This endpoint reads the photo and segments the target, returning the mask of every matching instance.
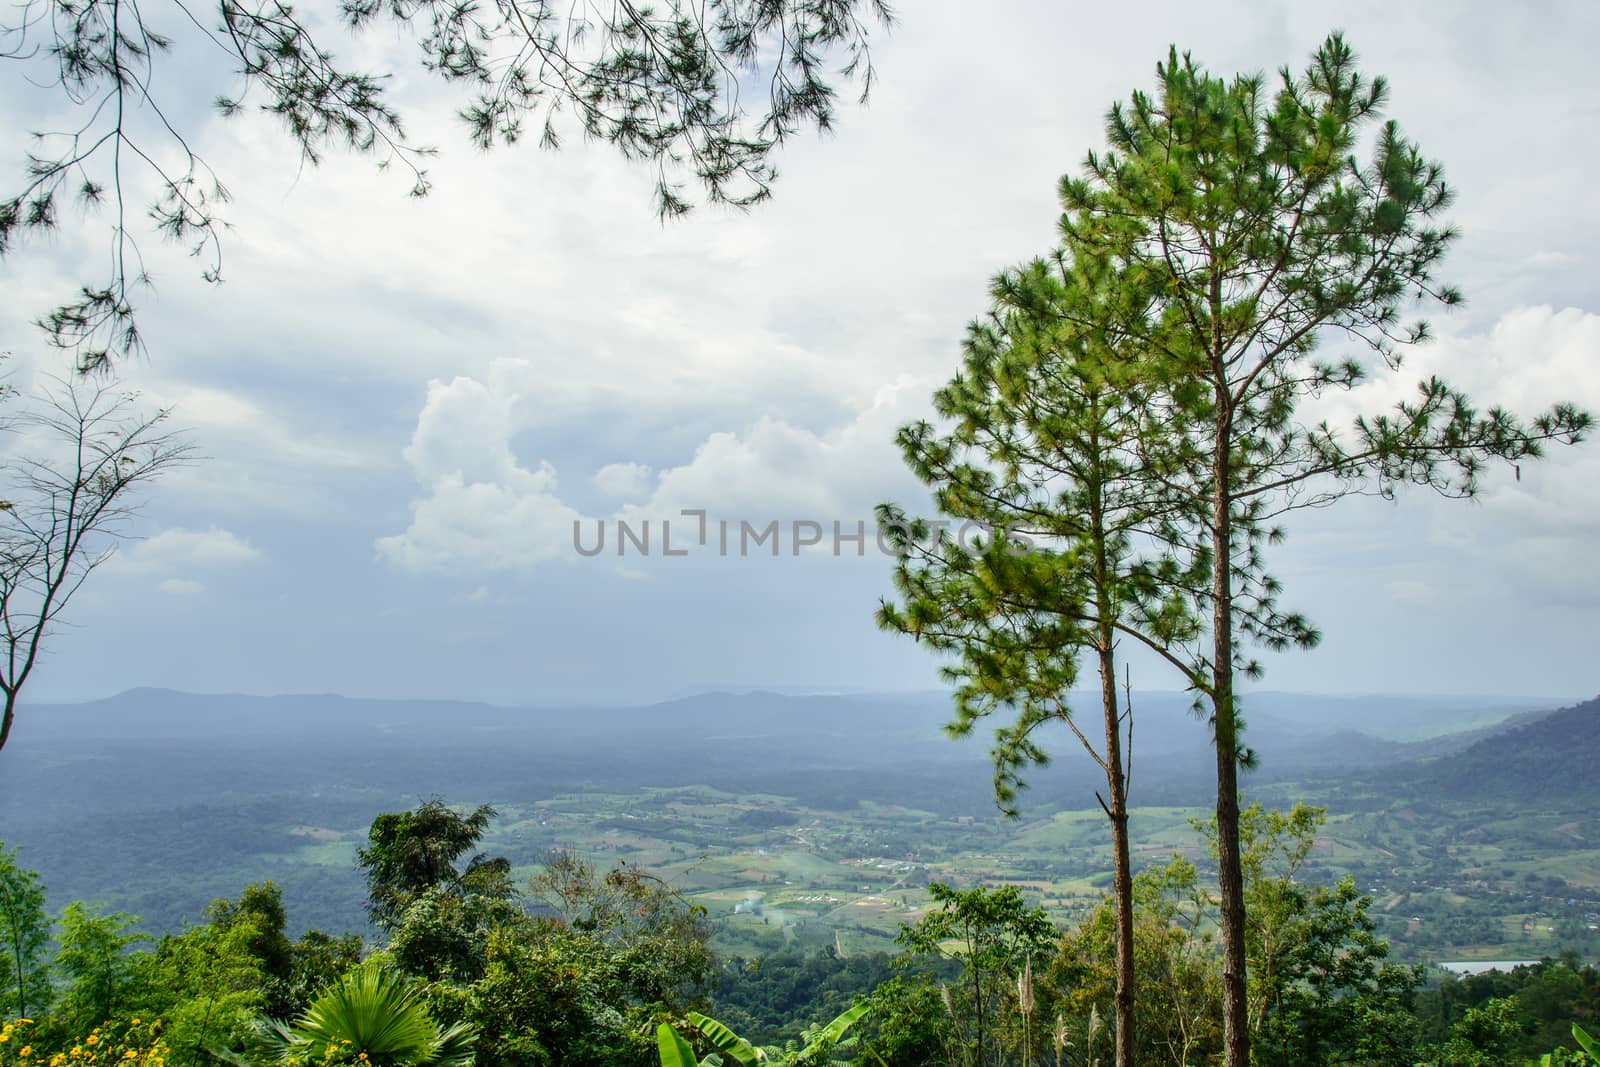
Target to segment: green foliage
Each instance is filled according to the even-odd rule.
[[[293,944],[290,974],[286,985],[270,978],[264,990],[266,1014],[280,1018],[292,1016],[305,1009],[318,993],[335,982],[360,961],[364,948],[362,938],[358,934],[332,935],[313,929],[306,932]]]
[[[1574,443],[1587,431],[1590,417],[1565,403],[1526,423],[1495,407],[1483,413],[1439,377],[1419,382],[1414,398],[1340,428],[1299,417],[1302,400],[1359,385],[1370,371],[1360,359],[1319,360],[1319,337],[1332,333],[1369,349],[1377,361],[1397,369],[1406,346],[1426,339],[1426,323],[1402,321],[1414,300],[1453,305],[1460,295],[1434,277],[1455,232],[1441,219],[1453,197],[1440,168],[1382,117],[1388,83],[1361,73],[1353,51],[1337,33],[1321,44],[1302,76],[1283,69],[1274,92],[1260,76],[1217,77],[1174,48],[1157,70],[1158,87],[1112,108],[1106,123],[1108,150],[1088,155],[1084,175],[1061,180],[1061,269],[1091,281],[1114,270],[1118,299],[1089,318],[1151,364],[1140,379],[1158,384],[1143,408],[1138,449],[1153,459],[1145,475],[1151,496],[1173,508],[1160,541],[1173,563],[1157,572],[1209,627],[1156,648],[1205,701],[1217,755],[1217,807],[1226,1058],[1231,1067],[1247,1067],[1249,1046],[1244,879],[1239,867],[1237,768],[1254,757],[1243,741],[1234,677],[1261,671],[1248,646],[1312,648],[1321,636],[1305,617],[1279,608],[1280,584],[1267,572],[1265,547],[1282,536],[1278,516],[1365,488],[1386,496],[1408,482],[1457,496],[1474,494],[1485,462],[1538,456],[1547,442]]]
[[[953,660],[940,669],[953,688],[957,715],[948,732],[963,737],[988,715],[1008,713],[994,735],[995,794],[1003,809],[1014,815],[1023,768],[1047,761],[1034,733],[1053,723],[1074,725],[1069,700],[1085,650],[1109,656],[1121,631],[1163,647],[1192,636],[1196,628],[1183,600],[1169,594],[1158,579],[1172,580],[1171,559],[1142,559],[1134,545],[1165,534],[1174,508],[1148,483],[1159,462],[1145,445],[1147,408],[1157,383],[1147,376],[1152,364],[1126,346],[1119,302],[1134,290],[1109,268],[1089,276],[1063,255],[1000,274],[992,284],[993,309],[967,330],[962,371],[934,396],[934,406],[948,428],[942,432],[926,420],[904,427],[897,438],[909,468],[933,489],[934,501],[946,524],[911,519],[890,504],[880,508],[879,520],[900,552],[894,578],[902,602],[881,604],[879,625],[916,638]],[[1112,672],[1108,749],[1090,752],[1109,774],[1119,723]]]
[[[699,1062],[696,1058],[692,1049],[669,1023],[659,1023],[657,1029],[657,1044],[661,1067],[699,1067]]]
[[[123,913],[103,913],[77,901],[67,905],[59,918],[56,938],[58,947],[54,962],[56,971],[67,983],[57,1003],[51,1020],[71,1034],[85,1034],[104,1021],[116,1018],[127,1002],[135,966],[128,950],[149,937],[132,930],[139,920]]]
[[[1368,913],[1372,899],[1358,893],[1352,880],[1346,877],[1333,887],[1320,886],[1300,893],[1279,935],[1270,991],[1263,997],[1265,1011],[1257,1024],[1257,1062],[1288,1066],[1305,1063],[1392,1064],[1405,1067],[1415,1060],[1418,1027],[1413,1011],[1414,996],[1422,980],[1420,970],[1387,963],[1388,944],[1374,935],[1374,923]]]
[[[953,1046],[959,1050],[960,1062],[974,1066],[1006,1062],[1007,1046],[1030,1049],[1034,1036],[1027,1025],[1034,996],[1032,975],[1047,965],[1059,933],[1041,908],[1029,908],[1015,885],[992,889],[981,886],[964,891],[936,882],[928,887],[936,908],[911,925],[903,926],[896,942],[906,948],[905,966],[913,966],[920,957],[957,959],[963,968],[959,980],[940,990],[953,1030]]]
[[[161,1018],[165,1025],[164,1038],[171,1048],[173,1066],[210,1064],[213,1049],[240,1048],[263,1004],[262,990],[267,981],[262,959],[254,953],[262,939],[255,915],[233,916],[230,922],[202,924],[177,935],[164,936],[152,950],[131,955],[128,988],[121,1011],[124,1016],[134,1011],[146,1018]]]
[[[413,811],[381,814],[371,822],[367,846],[359,851],[358,860],[368,882],[368,913],[374,923],[384,928],[392,927],[410,905],[424,893],[437,887],[452,892],[462,891],[474,869],[486,865],[499,875],[510,872],[506,861],[474,856],[466,872],[458,872],[453,864],[475,847],[496,813],[490,805],[483,805],[463,816],[435,796]]]
[[[16,1019],[42,1015],[49,1006],[51,993],[46,954],[50,939],[50,923],[46,912],[45,891],[37,873],[18,864],[18,852],[0,843],[0,1017],[14,1010]]]
[[[663,1015],[677,1016],[705,1004],[705,993],[716,970],[702,909],[691,906],[660,879],[624,864],[602,874],[570,853],[553,853],[533,887],[553,914],[533,917],[516,908],[482,930],[482,954],[471,979],[446,979],[429,988],[440,1017],[468,1021],[478,1029],[477,1060],[480,1067],[524,1067],[531,1064],[588,1067],[651,1063],[656,1024]]]
[[[1331,886],[1303,882],[1303,867],[1324,821],[1323,810],[1300,804],[1284,813],[1253,805],[1241,812],[1242,866],[1246,874],[1248,1002],[1254,1061],[1266,1067],[1313,1063],[1411,1066],[1416,1061],[1420,1037],[1413,1007],[1421,972],[1388,962],[1388,944],[1375,934],[1370,898],[1360,895],[1348,877]],[[1223,1048],[1221,1028],[1222,970],[1214,934],[1219,925],[1215,894],[1200,882],[1195,865],[1179,856],[1164,868],[1148,868],[1133,879],[1137,995],[1148,1010],[1140,1015],[1137,1061],[1182,1067],[1218,1056]],[[1078,1049],[1088,1047],[1088,1022],[1107,1012],[1113,995],[1113,920],[1108,902],[1066,935],[1044,979],[1059,992],[1060,1027]],[[1215,847],[1215,828],[1201,825]]]
[[[133,1019],[98,1027],[86,1032],[70,1033],[55,1043],[29,1020],[18,1020],[0,1025],[0,1067],[152,1067],[166,1067],[172,1056],[160,1020]]]
[[[864,1002],[847,1009],[828,1023],[805,1029],[802,1043],[791,1042],[782,1048],[759,1048],[735,1033],[721,1022],[697,1012],[688,1013],[685,1020],[715,1047],[717,1058],[700,1061],[705,1063],[732,1062],[745,1067],[767,1064],[777,1067],[846,1067],[845,1061],[835,1058],[835,1053],[855,1044],[855,1040],[846,1036],[857,1023],[871,1012],[871,1004]],[[679,1064],[695,1064],[692,1048],[666,1023],[657,1028],[658,1047],[661,1067],[674,1067]]]
[[[267,976],[286,980],[291,976],[294,965],[295,949],[285,932],[287,917],[281,890],[274,882],[269,880],[246,886],[237,900],[218,899],[212,902],[205,912],[205,921],[222,928],[247,926],[249,930],[246,947],[250,955],[258,960],[262,970]]]
[[[522,918],[522,912],[507,897],[472,892],[465,885],[458,891],[442,886],[432,886],[416,896],[392,925],[387,951],[404,972],[433,981],[469,982],[482,976],[488,936],[494,929]]]
[[[758,1045],[777,1044],[800,1036],[806,1020],[835,1016],[891,978],[895,972],[888,953],[852,953],[842,958],[831,945],[822,951],[808,952],[793,946],[753,959],[725,956],[721,959],[711,1013]]]
[[[808,1034],[807,1049],[820,1049],[838,1044],[853,1027],[871,1012],[871,1004],[859,1003]]]
[[[1454,1027],[1451,1038],[1436,1052],[1437,1067],[1492,1067],[1507,1062],[1512,1047],[1524,1028],[1515,997],[1492,998],[1482,1004],[1468,1009],[1463,1017]]]
[[[1417,1014],[1435,1058],[1454,1057],[1471,1063],[1473,1055],[1481,1060],[1519,1064],[1547,1053],[1559,1064],[1579,1055],[1585,1046],[1575,1039],[1573,1026],[1592,1028],[1600,1019],[1600,969],[1580,965],[1575,955],[1516,968],[1510,972],[1492,971],[1463,978],[1448,978],[1418,996]],[[1499,1027],[1487,1025],[1497,1020]]]
[[[1058,933],[1042,908],[1028,906],[1017,887],[958,889],[937,881],[927,887],[935,908],[912,925],[904,926],[896,941],[906,949],[909,957],[944,956],[958,960],[969,972],[1015,976],[1027,962],[1041,962],[1054,943]]]
[[[500,930],[489,935],[483,976],[465,988],[439,988],[434,993],[442,1015],[472,1022],[480,1032],[478,1055],[482,1067],[542,1064],[587,1067],[645,1062],[648,1024],[656,1013],[655,1005],[636,988],[618,956],[592,937],[555,923],[544,922],[524,931]]]
[[[378,960],[360,965],[315,999],[305,1013],[291,1023],[263,1019],[255,1052],[258,1062],[293,1065],[361,1063],[398,1067],[465,1067],[473,1063],[476,1029],[465,1023],[441,1028],[427,1011],[420,986]]]
[[[705,907],[692,903],[661,878],[622,860],[604,873],[568,850],[549,853],[540,874],[533,879],[531,889],[572,930],[601,944],[626,978],[627,998],[680,1009],[700,1002],[715,973],[715,958],[709,946],[710,936]]]
[[[1122,321],[1145,310],[1139,288],[1108,263],[1078,264],[1065,254],[1003,273],[993,282],[991,314],[968,328],[962,372],[934,396],[935,407],[950,429],[941,433],[925,420],[902,429],[897,437],[909,467],[933,489],[938,510],[962,527],[954,534],[884,505],[878,517],[900,551],[894,581],[903,603],[881,603],[879,625],[924,640],[947,660],[940,673],[953,687],[957,715],[947,732],[964,737],[984,718],[1001,713],[992,751],[994,796],[1005,814],[1017,816],[1024,769],[1048,762],[1038,732],[1064,723],[1106,776],[1104,808],[1112,824],[1116,896],[1128,897],[1131,871],[1123,729],[1131,735],[1131,709],[1118,694],[1116,647],[1125,634],[1161,651],[1194,637],[1198,626],[1179,586],[1203,580],[1204,561],[1197,558],[1184,575],[1179,558],[1159,548],[1174,541],[1184,511],[1159,482],[1174,460],[1149,428],[1151,398],[1162,382]],[[1092,741],[1076,722],[1069,699],[1084,654],[1094,654],[1100,682],[1101,742]],[[1135,1029],[1131,961],[1119,970],[1118,1040]],[[1120,907],[1119,953],[1132,955],[1131,913]]]
[[[734,1033],[731,1029],[716,1020],[697,1012],[690,1012],[685,1019],[708,1039],[720,1054],[746,1067],[762,1062],[765,1058],[750,1042]]]
[[[285,931],[287,917],[279,887],[271,880],[247,886],[237,900],[214,900],[204,913],[211,926],[221,930],[243,929],[242,951],[259,964],[260,1010],[269,1017],[286,1018],[299,1014],[322,989],[332,983],[357,964],[362,956],[362,939],[354,933],[336,937],[310,929],[297,941],[290,941]]]
[[[1326,810],[1297,802],[1287,814],[1253,804],[1240,813],[1241,866],[1245,876],[1249,1022],[1256,1039],[1256,1061],[1263,1065],[1291,1065],[1309,1062],[1407,1065],[1414,1060],[1418,1033],[1412,1000],[1422,981],[1421,970],[1388,963],[1389,945],[1376,935],[1370,898],[1360,894],[1348,876],[1333,886],[1309,886],[1298,879],[1326,819]],[[1214,855],[1218,847],[1215,819],[1204,827]]]
[[[64,984],[53,1011],[40,1022],[35,1043],[39,1051],[67,1055],[73,1047],[91,1048],[119,1039],[143,1057],[158,1027],[161,1050],[153,1067],[209,1067],[219,1059],[234,1059],[256,1033],[261,1011],[281,1016],[300,1010],[310,999],[309,992],[337,978],[359,958],[360,938],[331,938],[313,931],[291,944],[283,934],[284,913],[275,885],[263,883],[248,887],[237,900],[215,900],[205,911],[209,921],[154,940],[130,929],[137,920],[123,914],[104,914],[80,903],[69,904],[60,917],[55,972]]]
[[[859,1061],[885,1067],[921,1067],[930,1064],[955,1061],[961,1050],[952,1047],[956,1039],[952,1020],[944,1005],[940,986],[925,978],[910,979],[897,977],[880,985],[870,995],[872,1030],[863,1040]]]
[[[1133,878],[1135,980],[1140,1013],[1135,1046],[1137,1062],[1184,1066],[1205,1062],[1221,1048],[1221,973],[1214,935],[1216,902],[1200,882],[1195,864],[1177,856],[1164,867],[1148,867]],[[1087,1054],[1095,1050],[1090,1025],[1099,1030],[1101,1016],[1110,1014],[1115,988],[1115,933],[1112,901],[1105,901],[1063,938],[1057,954],[1044,973],[1044,986],[1058,991],[1054,1045],[1068,1043]]]
[[[1529,1067],[1589,1067],[1600,1062],[1600,1042],[1591,1037],[1582,1027],[1575,1023],[1571,1027],[1572,1038],[1578,1047],[1577,1051],[1563,1047],[1542,1055],[1535,1065],[1530,1061]]]

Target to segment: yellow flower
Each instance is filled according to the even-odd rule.
[[[86,1040],[86,1045],[92,1046],[98,1043],[98,1038],[97,1033],[92,1033]]]

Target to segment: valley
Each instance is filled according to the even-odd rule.
[[[603,867],[618,861],[657,873],[707,912],[719,952],[742,957],[832,945],[846,954],[890,950],[898,928],[926,913],[928,883],[1015,885],[1063,924],[1085,916],[1110,887],[1109,827],[1094,802],[1088,763],[1066,748],[1051,766],[1034,770],[1020,820],[1001,820],[987,796],[988,770],[981,746],[941,739],[937,698],[787,697],[770,694],[711,694],[651,708],[574,713],[311,700],[173,696],[142,692],[95,707],[52,709],[36,718],[56,735],[36,753],[22,743],[1,787],[0,836],[39,866],[54,900],[93,899],[141,916],[157,932],[193,922],[207,901],[267,876],[283,886],[292,927],[365,930],[355,853],[373,816],[430,795],[498,807],[482,851],[509,858],[519,879],[532,875],[550,849],[571,849]],[[1595,703],[1547,717],[1513,705],[1460,707],[1429,734],[1378,699],[1331,730],[1313,698],[1263,698],[1256,734],[1265,756],[1245,798],[1285,809],[1298,799],[1329,808],[1328,821],[1304,873],[1313,882],[1353,875],[1399,960],[1420,962],[1600,955],[1600,844],[1587,787],[1570,789],[1568,803],[1509,804],[1481,767],[1486,747],[1498,745],[1515,767],[1550,746],[1554,762],[1583,759],[1583,732],[1600,720]],[[1133,821],[1136,870],[1184,854],[1206,870],[1209,857],[1190,821],[1205,814],[1205,755],[1199,726],[1171,699],[1152,698],[1136,766]],[[223,711],[254,723],[244,736],[209,737],[207,724]],[[1385,723],[1402,741],[1345,727]],[[608,717],[627,719],[630,743],[620,746]],[[387,747],[436,730],[438,744]],[[1452,765],[1468,769],[1472,790],[1450,777]],[[72,729],[74,715],[112,737]],[[121,745],[114,759],[97,751],[102,742]],[[117,737],[139,724],[141,744]]]

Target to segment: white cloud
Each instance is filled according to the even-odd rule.
[[[1600,315],[1578,309],[1535,306],[1509,309],[1484,333],[1447,335],[1409,354],[1400,374],[1386,375],[1338,402],[1345,412],[1384,410],[1400,398],[1411,399],[1417,380],[1437,375],[1465,392],[1482,411],[1496,405],[1526,419],[1567,401],[1593,413],[1600,413]],[[1486,553],[1502,551],[1508,543],[1524,543],[1500,565],[1518,568],[1530,563],[1586,573],[1592,568],[1573,566],[1600,531],[1600,450],[1593,438],[1574,447],[1550,444],[1543,458],[1523,461],[1515,471],[1499,463],[1486,472],[1476,511],[1464,512],[1450,501],[1429,502],[1430,540],[1443,547]],[[1541,551],[1528,551],[1534,537],[1544,541]]]
[[[741,428],[710,432],[682,461],[656,472],[641,462],[611,463],[591,476],[596,487],[625,503],[610,513],[586,514],[562,499],[552,465],[519,461],[510,444],[517,433],[537,428],[537,416],[521,402],[528,380],[525,360],[501,360],[491,366],[487,382],[467,377],[431,383],[405,458],[424,489],[405,532],[378,540],[379,551],[404,569],[453,571],[522,570],[574,557],[572,523],[583,522],[585,544],[592,543],[597,522],[622,519],[635,529],[669,519],[676,530],[696,520],[680,516],[684,509],[705,510],[709,521],[791,524],[794,520],[872,524],[872,508],[886,498],[924,508],[927,494],[905,469],[893,438],[898,427],[926,414],[934,378],[903,376],[863,397],[849,420],[829,428],[813,428],[777,414],[762,415]],[[1386,408],[1411,393],[1420,378],[1440,373],[1479,399],[1531,414],[1563,399],[1600,411],[1600,315],[1536,307],[1511,309],[1485,333],[1449,335],[1410,354],[1402,372],[1379,374],[1371,383],[1322,403],[1322,413],[1337,420]],[[1521,561],[1502,561],[1502,570],[1548,569],[1553,581],[1600,526],[1600,501],[1585,487],[1600,483],[1600,454],[1588,448],[1557,450],[1548,462],[1523,464],[1522,480],[1492,475],[1470,522],[1456,502],[1425,500],[1409,517],[1439,549],[1475,560],[1510,543],[1540,541],[1545,549]],[[1421,582],[1402,582],[1390,589],[1397,600],[1417,603],[1431,594]]]
[[[524,568],[569,554],[573,525],[582,516],[550,493],[537,488],[538,476],[519,470],[523,487],[483,482],[467,483],[458,475],[449,475],[431,484],[428,495],[414,505],[411,521],[404,533],[378,539],[378,551],[404,570],[474,572]]]
[[[652,470],[648,465],[631,462],[608,464],[595,473],[593,481],[598,490],[610,497],[627,499],[641,496],[649,490]]]
[[[353,442],[330,440],[323,427],[307,432],[307,427],[291,425],[282,415],[269,412],[236,391],[205,386],[176,384],[152,389],[151,394],[162,406],[171,408],[176,419],[203,441],[235,440],[245,447],[259,450],[276,461],[336,468],[360,467],[370,459],[364,449]]]
[[[523,365],[518,361],[501,361],[488,383],[460,375],[450,382],[430,381],[426,399],[404,457],[426,494],[415,502],[407,531],[377,540],[378,552],[403,569],[414,571],[449,570],[484,571],[521,568],[562,555],[571,543],[572,525],[581,515],[556,497],[556,471],[546,462],[530,469],[519,462],[511,450],[511,414],[517,398],[513,382]]]
[[[559,559],[575,559],[574,523],[583,523],[585,545],[593,543],[596,522],[622,519],[637,528],[646,521],[694,522],[679,517],[683,509],[704,509],[710,517],[761,524],[809,519],[827,526],[837,519],[852,529],[858,519],[871,524],[873,507],[887,496],[913,488],[893,442],[895,430],[924,409],[929,383],[904,379],[878,390],[850,422],[831,430],[815,430],[769,415],[739,430],[708,434],[684,463],[661,471],[649,500],[626,504],[609,516],[586,516],[560,498],[555,470],[547,461],[530,468],[514,456],[510,441],[516,430],[518,363],[497,363],[488,383],[465,377],[430,383],[411,443],[403,453],[424,491],[404,532],[377,540],[378,552],[405,570],[464,572],[527,569]],[[638,495],[646,490],[651,468],[639,463],[614,463],[595,472],[594,483],[614,496]]]
[[[229,530],[214,527],[204,530],[190,530],[174,526],[135,544],[117,556],[121,569],[145,572],[160,572],[178,569],[230,567],[253,562],[262,558],[259,550]]]
[[[553,633],[545,657],[450,677],[424,655],[396,664],[420,617],[463,610],[462,595],[487,580],[494,612],[518,611],[516,587],[482,577],[489,572],[539,573],[570,556],[572,518],[674,517],[683,506],[757,518],[864,517],[885,496],[923,504],[889,437],[956,367],[963,324],[983,309],[992,272],[1049,248],[1055,238],[1056,181],[1101,142],[1104,108],[1142,86],[1172,40],[1221,73],[1299,65],[1331,23],[1326,7],[1236,2],[1219,12],[1166,2],[1127,12],[1038,2],[1005,6],[1002,17],[974,19],[966,0],[926,0],[874,49],[882,77],[869,108],[843,107],[833,136],[791,140],[774,201],[748,213],[709,209],[665,227],[651,216],[648,173],[577,137],[559,154],[524,147],[476,154],[451,119],[461,97],[423,76],[392,34],[347,41],[354,62],[398,73],[391,85],[419,142],[440,145],[432,197],[408,202],[401,179],[373,174],[372,160],[332,153],[324,167],[303,170],[289,141],[265,118],[196,124],[193,140],[230,186],[227,285],[207,288],[181,249],[143,241],[158,287],[142,304],[150,362],[126,367],[127,381],[192,429],[202,460],[161,483],[148,512],[160,525],[202,531],[214,521],[284,563],[283,608],[263,596],[248,608],[302,639],[295,684],[364,690],[407,684],[518,696],[562,678],[585,695],[594,679],[571,636]],[[1593,397],[1600,213],[1585,212],[1600,144],[1586,137],[1596,106],[1569,84],[1600,28],[1600,7],[1568,5],[1531,26],[1522,10],[1479,0],[1459,19],[1360,0],[1337,13],[1370,71],[1391,77],[1394,117],[1450,170],[1463,237],[1443,273],[1470,297],[1415,369],[1438,364],[1472,393],[1528,409],[1562,396]],[[1453,608],[1474,590],[1495,590],[1491,612],[1528,619],[1549,596],[1590,596],[1600,445],[1586,445],[1492,482],[1477,507],[1411,498],[1379,520],[1357,506],[1336,509],[1342,566],[1325,603],[1351,602],[1354,582],[1412,578]],[[1,347],[33,361],[39,335],[27,323],[104,264],[105,218],[7,253]],[[186,685],[209,663],[217,686],[285,686],[225,636],[202,630],[168,648],[131,632],[112,654],[101,639],[59,659],[64,672],[100,671],[108,690],[155,672]],[[719,674],[718,637],[755,631],[747,615],[696,607],[662,647],[660,685]],[[864,647],[862,605],[876,594],[863,574],[819,646],[818,662],[844,662]],[[607,582],[620,612],[634,613],[674,585],[661,567],[625,589],[607,562],[561,580]],[[1560,670],[1564,657],[1531,627],[1505,642],[1506,656]],[[1481,606],[1437,615],[1458,648],[1477,647]],[[44,123],[22,97],[0,97],[0,126],[20,135]],[[376,591],[349,561],[373,544],[392,570]],[[371,624],[358,633],[303,605],[337,601]],[[1379,569],[1387,554],[1428,555],[1426,573],[1392,575]],[[173,88],[201,102],[213,95],[179,59]],[[873,646],[854,682],[884,685],[887,659]],[[85,635],[127,618],[82,600]],[[740,603],[781,603],[782,588],[753,577]],[[1417,642],[1410,628],[1384,620],[1382,655]],[[471,573],[457,586],[412,582],[408,571]],[[1406,657],[1417,686],[1453,668]],[[211,580],[175,561],[148,580]],[[950,55],[972,76],[950,79]]]
[[[673,515],[683,508],[704,508],[710,515],[738,519],[807,519],[815,521],[870,519],[873,507],[885,499],[916,492],[916,486],[904,466],[893,438],[899,426],[927,414],[933,381],[904,376],[873,391],[849,422],[830,430],[816,430],[773,416],[762,417],[739,432],[721,432],[710,435],[685,464],[662,471],[650,502],[624,512],[642,516]]]

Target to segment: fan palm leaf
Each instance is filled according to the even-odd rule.
[[[303,1014],[291,1022],[269,1021],[261,1027],[258,1060],[268,1063],[321,1064],[364,1060],[378,1067],[471,1067],[476,1029],[464,1023],[442,1029],[429,1014],[417,984],[382,963],[370,961],[349,972],[314,1001]]]

